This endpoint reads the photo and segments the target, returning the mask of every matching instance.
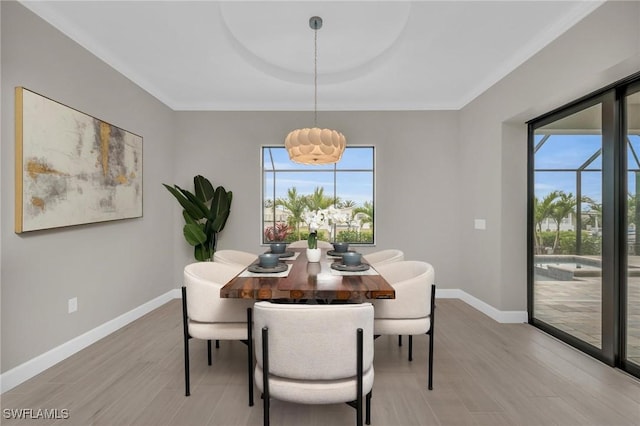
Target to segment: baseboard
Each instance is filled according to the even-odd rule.
[[[463,301],[496,321],[500,323],[526,323],[528,320],[528,316],[526,311],[501,311],[481,300],[459,289],[436,289],[436,298],[455,298]]]
[[[3,393],[31,378],[97,341],[114,332],[173,299],[182,297],[179,289],[174,289],[166,293],[81,335],[22,364],[0,375],[0,388]]]
[[[181,298],[180,289],[174,289],[134,309],[79,336],[24,363],[0,375],[0,387],[2,394],[79,351],[105,337],[173,299]],[[460,289],[436,289],[436,298],[455,298],[461,300],[500,323],[518,323],[527,322],[527,313],[523,311],[501,311]]]

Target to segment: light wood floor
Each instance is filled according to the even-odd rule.
[[[437,304],[434,391],[426,390],[426,336],[414,338],[414,361],[410,364],[406,358],[407,347],[398,348],[396,337],[380,337],[375,344],[375,379],[372,404],[372,425],[423,425],[640,425],[640,382],[585,355],[525,324],[499,324],[458,300],[438,299]],[[175,300],[2,395],[2,424],[59,425],[260,425],[263,419],[259,395],[253,408],[246,406],[246,347],[240,342],[221,342],[221,348],[214,351],[214,365],[207,367],[205,344],[192,339],[192,396],[184,397],[180,300]],[[355,411],[346,405],[304,406],[272,401],[272,424],[281,426],[328,425],[350,425],[355,423]],[[4,419],[5,409],[68,409],[69,419],[17,421]]]

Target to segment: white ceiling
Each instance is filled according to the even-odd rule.
[[[600,5],[601,1],[514,1],[355,1],[256,1],[22,1],[23,4],[174,110],[313,110],[314,31],[309,28],[309,17],[316,15],[323,17],[324,25],[318,32],[318,110],[405,110],[460,109]]]

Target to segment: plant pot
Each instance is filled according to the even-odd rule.
[[[307,248],[306,250],[306,254],[308,262],[319,262],[321,257],[321,253],[322,253],[320,248],[313,249]]]

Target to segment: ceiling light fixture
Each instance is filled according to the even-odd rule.
[[[309,23],[310,28],[314,30],[314,127],[298,129],[291,131],[287,136],[285,140],[285,146],[291,160],[298,163],[315,165],[320,164],[330,164],[338,162],[341,158],[346,146],[346,140],[343,134],[335,130],[327,129],[322,129],[317,127],[317,31],[321,28],[323,23],[322,18],[315,16],[310,18]]]

